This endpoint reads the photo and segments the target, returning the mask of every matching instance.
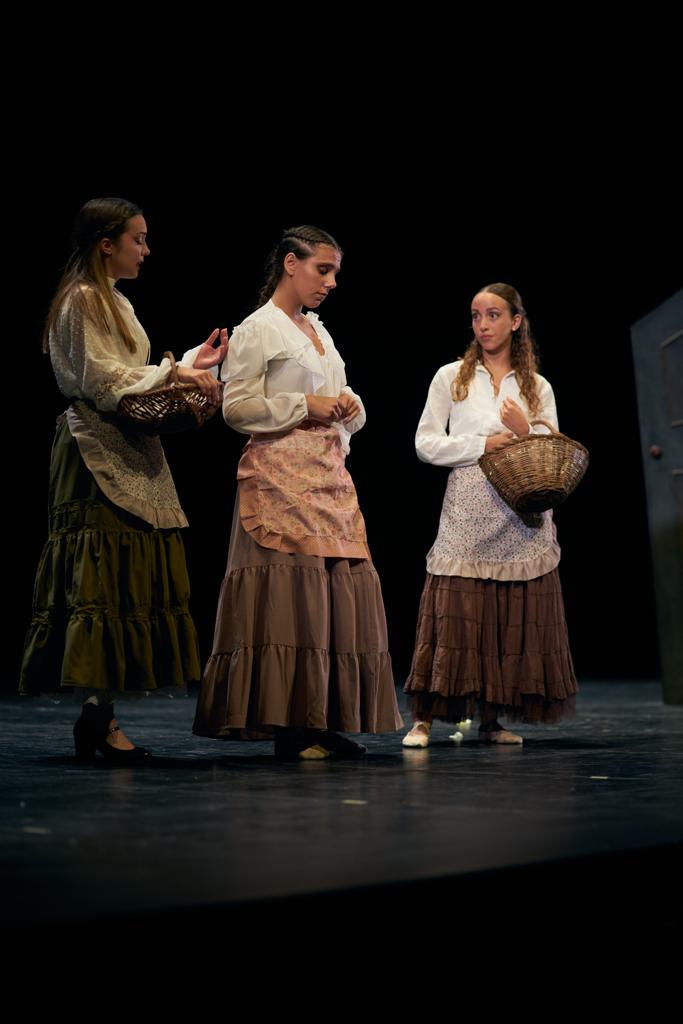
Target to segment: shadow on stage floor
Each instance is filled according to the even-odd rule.
[[[511,924],[519,912],[528,921],[580,921],[588,904],[599,902],[601,927],[615,935],[659,913],[680,888],[682,845],[683,709],[663,706],[655,683],[584,683],[575,719],[550,727],[523,727],[524,747],[499,748],[480,744],[473,730],[458,744],[449,739],[453,727],[438,723],[428,750],[404,750],[399,735],[368,737],[369,756],[359,761],[276,763],[269,744],[224,744],[191,736],[194,699],[153,698],[119,704],[119,715],[128,732],[155,750],[151,765],[113,770],[104,763],[83,767],[72,758],[70,729],[78,707],[73,701],[48,698],[3,700],[1,895],[4,927],[17,935],[105,931],[110,940],[139,923],[147,934],[174,936],[202,927],[280,927],[284,921],[317,919],[345,923],[382,921],[384,930],[496,923],[502,913]]]

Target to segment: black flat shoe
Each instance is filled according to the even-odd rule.
[[[298,759],[302,751],[315,746],[321,747],[337,758],[357,758],[362,756],[368,751],[365,746],[341,734],[328,730],[293,728],[279,728],[276,733],[275,742],[275,756],[281,759]]]
[[[307,729],[278,727],[275,732],[274,745],[274,756],[281,760],[299,760],[301,752],[316,745],[318,730]]]
[[[342,734],[337,733],[329,730],[317,730],[314,742],[318,745],[330,751],[338,757],[351,758],[361,757],[367,753],[367,748],[362,744],[350,739]]]

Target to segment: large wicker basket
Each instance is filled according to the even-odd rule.
[[[482,455],[479,459],[479,465],[489,481],[506,503],[518,514],[538,513],[558,506],[572,493],[584,475],[589,461],[589,453],[583,445],[558,432],[546,420],[536,419],[531,425],[541,424],[549,428],[550,434],[535,434],[517,438],[501,449]]]
[[[171,361],[171,383],[161,388],[137,395],[128,395],[121,399],[117,411],[120,418],[129,425],[149,434],[169,434],[195,429],[203,425],[216,411],[218,406],[210,402],[195,384],[179,382],[176,361],[171,352],[166,352],[165,357]]]

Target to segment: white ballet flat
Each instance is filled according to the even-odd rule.
[[[402,741],[402,746],[413,748],[426,748],[429,743],[429,731],[431,727],[428,723],[416,723]]]

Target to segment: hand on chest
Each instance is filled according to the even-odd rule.
[[[476,378],[465,401],[453,403],[449,429],[452,434],[459,433],[491,434],[506,430],[501,418],[501,407],[506,398],[514,400],[527,414],[527,403],[521,394],[514,374],[508,374],[501,379],[497,391],[489,375],[480,374]]]

